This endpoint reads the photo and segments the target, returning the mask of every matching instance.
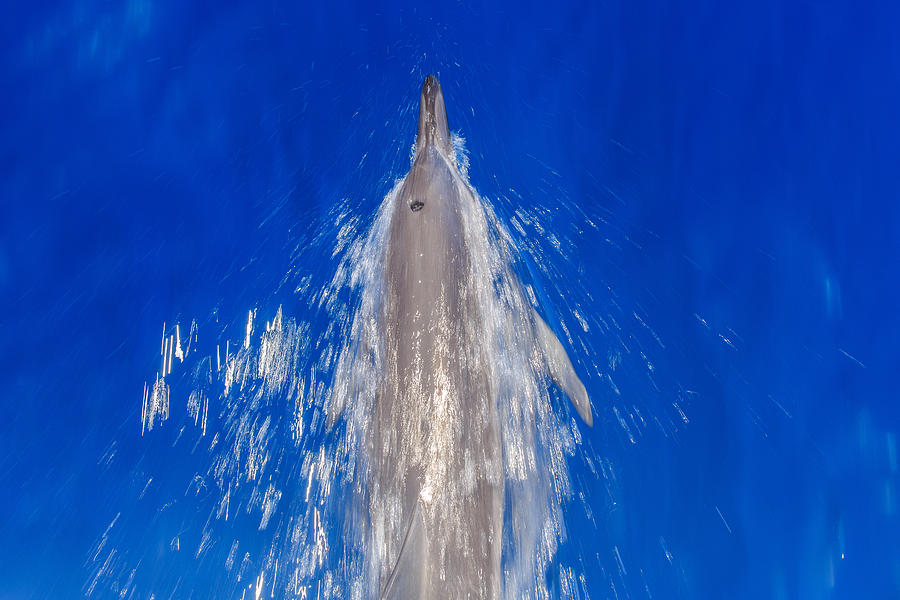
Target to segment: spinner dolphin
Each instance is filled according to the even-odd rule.
[[[391,198],[379,286],[381,297],[374,315],[376,334],[366,342],[380,363],[365,439],[369,526],[380,556],[377,569],[378,592],[383,600],[418,598],[430,599],[499,598],[501,593],[501,548],[504,512],[504,477],[500,419],[490,366],[494,356],[486,339],[488,314],[482,296],[486,283],[477,277],[477,244],[470,243],[473,231],[466,212],[481,200],[458,170],[439,79],[429,74],[422,87],[413,165]],[[540,367],[570,399],[583,420],[591,426],[592,415],[587,393],[559,340],[537,313],[529,309],[522,321]],[[333,425],[342,405],[331,405],[327,421]]]

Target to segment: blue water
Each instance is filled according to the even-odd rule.
[[[239,535],[250,561],[243,579],[221,567],[227,541],[199,557],[185,522],[203,528],[217,492],[191,489],[192,475],[208,469],[207,456],[178,441],[186,405],[173,386],[172,419],[142,436],[142,390],[158,371],[162,332],[197,321],[210,348],[226,338],[240,345],[248,309],[269,321],[277,311],[327,327],[295,290],[305,275],[313,288],[327,285],[335,267],[330,240],[311,241],[317,231],[332,236],[335,206],[355,206],[363,230],[393,183],[408,167],[418,89],[428,71],[442,77],[452,129],[466,138],[471,182],[508,224],[518,207],[541,214],[564,252],[549,256],[550,272],[529,271],[554,328],[576,325],[575,304],[595,322],[570,352],[591,397],[596,419],[568,460],[573,485],[564,506],[567,533],[545,576],[553,598],[888,598],[900,596],[897,367],[900,293],[900,152],[899,9],[881,2],[631,2],[370,9],[367,2],[292,6],[285,3],[161,3],[133,0],[8,6],[0,29],[3,90],[0,103],[0,598],[239,598],[256,579],[257,552],[276,535],[251,520],[209,525],[215,536]],[[301,461],[305,447],[291,447],[281,455]]]

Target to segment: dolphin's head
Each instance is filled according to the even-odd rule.
[[[430,228],[423,239],[428,239],[430,244],[437,247],[449,244],[449,240],[458,234],[458,206],[461,192],[455,174],[456,168],[443,96],[438,78],[428,74],[422,86],[419,117],[414,159],[399,196],[401,205],[409,207],[400,211],[402,221],[418,227]]]
[[[416,142],[416,155],[420,154],[432,145],[448,158],[452,156],[452,145],[444,101],[440,83],[436,76],[429,74],[426,78],[422,86],[418,127]]]

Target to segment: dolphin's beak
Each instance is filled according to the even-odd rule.
[[[449,128],[443,96],[440,83],[436,76],[430,74],[426,77],[422,87],[416,149],[416,155],[432,145],[448,157],[452,154]]]

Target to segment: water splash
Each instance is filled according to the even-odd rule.
[[[386,242],[390,212],[403,180],[397,180],[370,221],[357,213],[346,199],[332,207],[315,234],[298,246],[295,270],[284,279],[295,281],[296,316],[281,307],[268,317],[255,307],[230,324],[192,322],[186,345],[181,339],[181,324],[163,331],[160,370],[143,395],[142,428],[149,442],[177,460],[168,473],[145,475],[141,500],[169,550],[161,556],[134,544],[111,547],[109,530],[87,564],[91,575],[84,589],[89,596],[126,595],[140,588],[161,597],[190,589],[195,595],[237,598],[255,594],[294,598],[371,598],[385,548],[364,507],[367,490],[365,443],[376,385],[387,366],[377,349]],[[546,247],[528,239],[543,232],[557,258],[569,249],[546,229],[550,215],[541,207],[517,208],[509,226],[499,216],[492,201],[478,195],[467,181],[468,157],[463,138],[454,135],[455,158],[472,199],[462,212],[484,333],[490,383],[499,413],[505,495],[503,542],[503,597],[551,598],[545,575],[565,537],[563,510],[573,492],[567,462],[582,441],[578,427],[544,373],[528,323],[531,307],[540,308],[531,269],[553,278],[556,274]],[[569,315],[576,328],[558,320],[572,349],[594,359],[579,334],[607,324],[578,305]],[[332,259],[333,273],[325,282],[300,268],[301,259],[318,254]],[[178,479],[188,482],[182,496],[166,495]],[[575,571],[566,571],[564,589],[574,589]],[[342,410],[345,417],[336,423],[328,417]],[[205,577],[188,578],[200,566]],[[597,363],[586,375],[603,373]]]

